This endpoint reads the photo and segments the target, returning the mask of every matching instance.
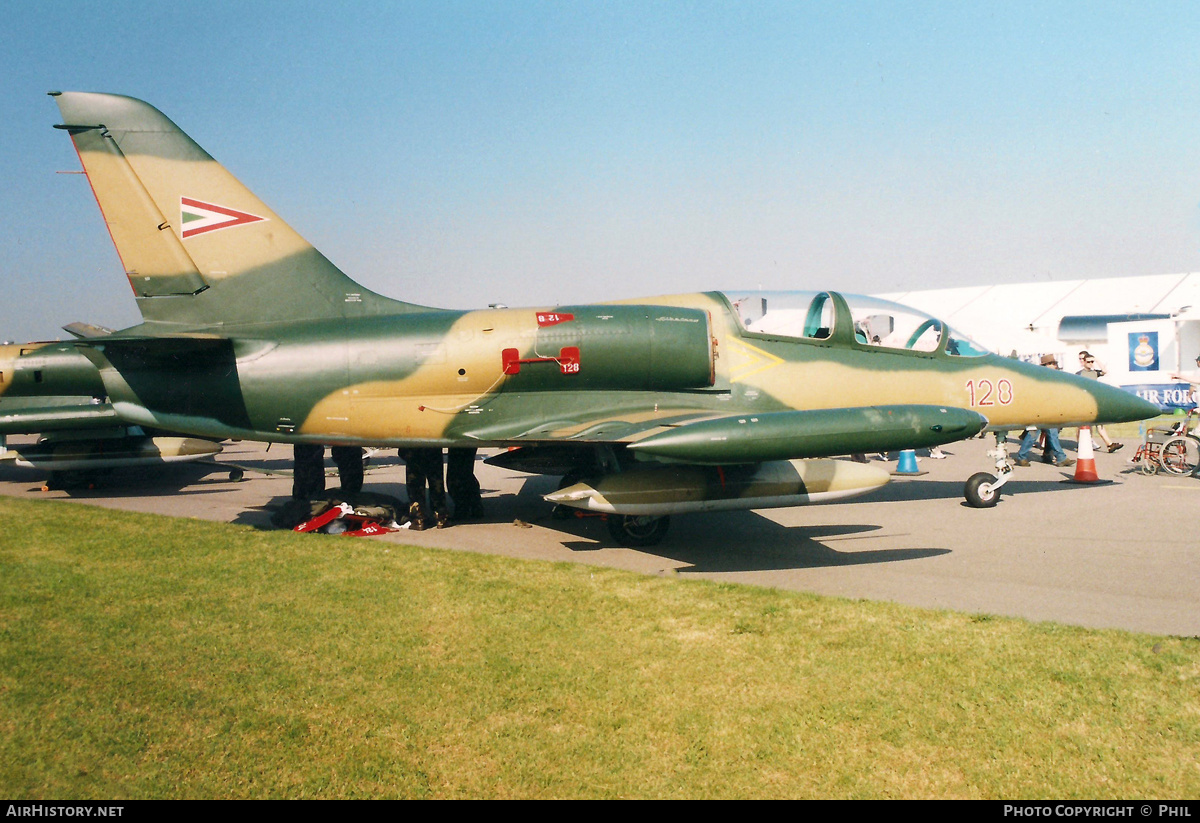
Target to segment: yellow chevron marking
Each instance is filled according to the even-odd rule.
[[[729,378],[731,383],[743,382],[748,378],[771,369],[785,361],[778,357],[742,341],[730,339],[727,344],[726,349],[732,357],[729,369]]]

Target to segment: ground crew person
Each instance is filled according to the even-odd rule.
[[[322,498],[325,492],[324,445],[299,443],[293,446],[294,467],[292,498],[300,500],[312,500]],[[338,469],[341,493],[352,495],[361,491],[364,477],[363,454],[361,447],[353,446],[333,446],[330,451]]]
[[[399,453],[406,465],[406,489],[409,500],[409,516],[412,529],[421,530],[433,525],[439,528],[445,527],[449,520],[446,502],[446,489],[441,448],[425,448],[400,449]]]
[[[454,502],[454,515],[456,520],[467,520],[483,517],[483,507],[479,482],[474,474],[474,466],[477,452],[477,448],[449,448],[448,452],[446,473],[447,477],[447,489]]]

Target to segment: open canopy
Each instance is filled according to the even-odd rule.
[[[943,352],[955,356],[983,356],[991,352],[941,321],[916,309],[889,301],[862,295],[843,295],[833,292],[808,292],[724,291],[724,295],[735,309],[746,331],[755,334],[802,339],[823,339],[930,353]]]

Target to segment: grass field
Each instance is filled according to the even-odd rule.
[[[67,503],[0,499],[0,795],[15,799],[358,797],[447,798],[1196,798],[1200,792],[1200,640],[1080,629],[593,568],[415,548],[378,540],[268,533],[223,524],[137,515]]]

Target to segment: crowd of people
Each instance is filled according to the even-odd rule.
[[[1040,462],[1061,467],[1073,466],[1077,461],[1067,455],[1062,446],[1059,428],[1030,426],[1023,431],[1014,461],[1016,466],[1025,467],[1032,465],[1034,450],[1041,450]],[[1093,354],[1085,350],[1078,354],[1079,368],[1074,374],[1090,379],[1099,379],[1106,373]],[[1124,444],[1113,439],[1103,425],[1090,426],[1090,432],[1099,442],[1099,448],[1108,453],[1114,453],[1124,448]],[[1200,403],[1200,354],[1196,358],[1196,371],[1171,374],[1172,379],[1190,382],[1194,397]],[[1062,369],[1055,355],[1045,355],[1040,358],[1040,365],[1054,369]],[[930,450],[929,457],[942,460],[946,454],[936,447]],[[1200,435],[1200,424],[1192,433]],[[855,457],[865,460],[866,455]],[[1196,476],[1200,476],[1199,468]]]
[[[1064,467],[1074,465],[1076,461],[1066,455],[1061,445],[1058,429],[1030,427],[1023,434],[1015,462],[1017,466],[1026,467],[1031,465],[1031,456],[1035,446],[1042,449],[1042,462]],[[1080,368],[1074,374],[1090,379],[1100,379],[1105,373],[1093,354],[1085,350],[1078,354]],[[1091,432],[1098,439],[1106,452],[1113,453],[1123,448],[1123,443],[1113,440],[1103,424],[1090,427]],[[1200,391],[1200,354],[1195,359],[1197,372],[1171,374],[1172,378],[1189,382],[1196,397],[1200,397],[1196,392]],[[1042,366],[1057,369],[1061,368],[1055,355],[1044,355],[1040,361]]]
[[[1030,457],[1035,446],[1040,444],[1042,449],[1042,462],[1062,467],[1068,467],[1075,464],[1075,459],[1068,457],[1061,446],[1058,429],[1046,427],[1028,427],[1023,434],[1015,460],[1016,466],[1027,467],[1031,465]],[[1098,379],[1105,373],[1096,365],[1094,356],[1083,350],[1079,355],[1080,370],[1075,374],[1091,379]],[[1092,428],[1110,453],[1118,450],[1123,447],[1122,443],[1112,441],[1102,425]],[[1060,366],[1055,355],[1044,355],[1040,361],[1042,366],[1058,370]]]

